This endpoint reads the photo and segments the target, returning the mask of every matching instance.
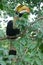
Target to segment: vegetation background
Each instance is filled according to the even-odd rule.
[[[43,0],[0,0],[0,65],[43,65]],[[12,40],[6,39],[3,40],[2,38],[6,37],[6,30],[7,22],[11,19],[13,19],[14,14],[16,17],[14,10],[14,9],[18,3],[24,4],[27,5],[30,9],[31,10],[29,15],[28,18],[28,22],[27,23],[22,21],[21,23],[19,22],[18,21],[18,26],[19,24],[22,25],[20,28],[22,28],[22,32],[26,26],[29,28],[26,28],[26,31],[24,35],[23,33],[23,35],[20,39],[16,39]],[[17,55],[15,56],[11,56],[8,54],[10,43],[11,45],[11,41],[14,47],[15,47],[17,51]],[[22,27],[23,25],[24,26],[24,28]]]

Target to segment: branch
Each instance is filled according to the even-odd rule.
[[[32,25],[40,20],[43,20],[43,16],[40,17],[36,19],[36,21],[31,23],[30,25]]]
[[[19,37],[22,37],[26,32],[27,28],[25,28],[25,30],[18,35],[16,36],[9,36],[1,38],[0,39],[1,40],[11,39],[15,39]]]
[[[15,39],[19,37],[22,37],[26,32],[28,28],[35,23],[39,21],[38,20],[42,19],[41,20],[43,19],[43,17],[40,17],[36,19],[36,21],[31,23],[29,27],[27,27],[29,26],[25,27],[25,30],[18,35],[16,36],[9,36],[1,38],[0,39],[1,40],[11,39]]]

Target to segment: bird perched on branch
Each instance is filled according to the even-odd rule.
[[[18,35],[21,33],[19,28],[15,27],[15,24],[18,19],[22,17],[24,13],[30,13],[30,10],[27,6],[23,5],[20,4],[20,5],[16,7],[15,12],[17,15],[14,17],[14,21],[10,20],[7,25],[6,32],[7,37],[11,39],[14,39],[12,38],[16,39],[17,38],[17,34]],[[15,50],[11,48],[9,51],[9,55],[16,55],[16,50]],[[12,46],[12,45],[11,44],[11,46]]]
[[[6,34],[8,37],[15,36],[19,34],[20,34],[20,29],[19,28],[15,28],[15,26],[14,26],[17,20],[21,17],[23,17],[21,16],[25,13],[30,13],[30,10],[27,6],[23,5],[20,4],[20,5],[16,7],[15,11],[17,15],[17,16],[14,17],[14,21],[11,20],[7,23]]]

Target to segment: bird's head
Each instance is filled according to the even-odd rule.
[[[24,13],[28,13],[26,14],[30,13],[30,8],[24,5],[19,4],[21,5],[17,6],[15,10],[16,14],[20,15],[18,16],[21,17]]]

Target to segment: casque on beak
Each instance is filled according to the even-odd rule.
[[[17,14],[20,13],[26,13],[24,12],[29,13],[30,13],[30,8],[28,6],[22,5],[20,5],[16,7],[15,11]]]
[[[30,13],[30,9],[26,6],[22,6],[19,10],[19,13],[25,13],[23,12]]]

